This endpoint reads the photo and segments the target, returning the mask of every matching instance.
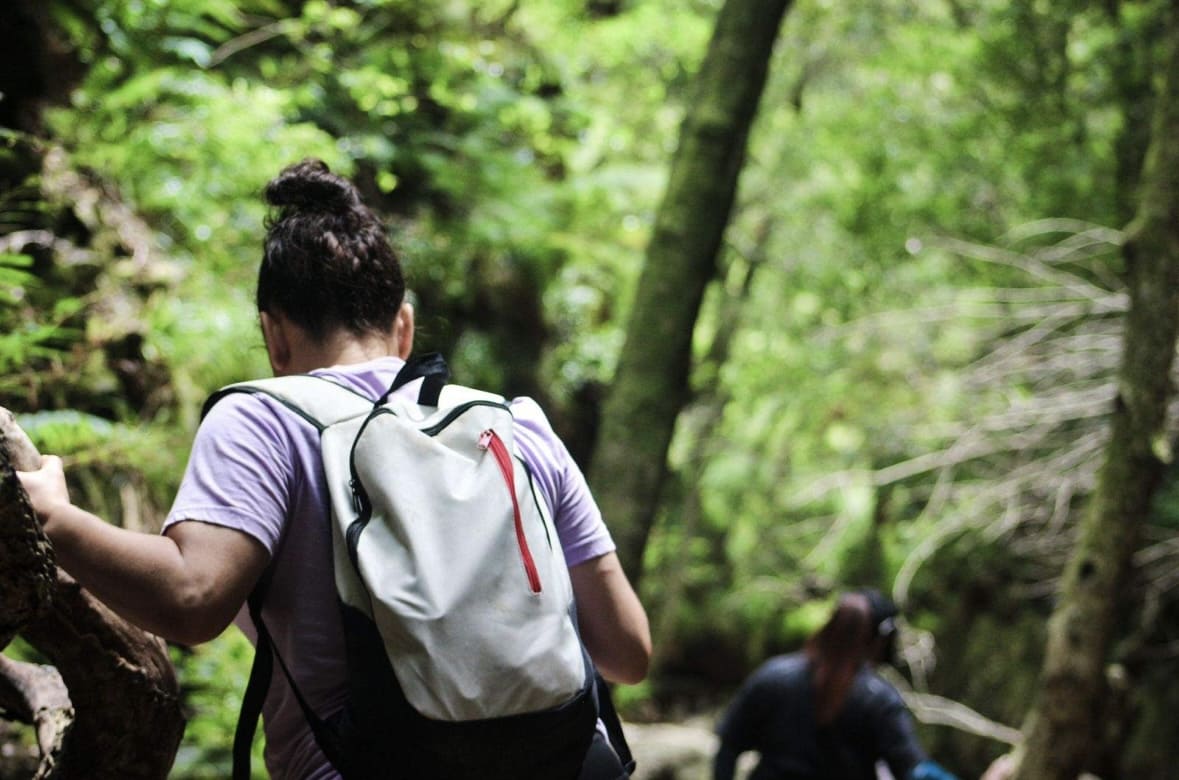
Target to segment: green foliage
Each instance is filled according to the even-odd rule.
[[[632,712],[639,712],[652,695],[652,686],[649,679],[635,685],[617,686],[612,689],[613,702],[623,720],[634,720],[633,716],[628,715]]]
[[[69,409],[16,415],[17,422],[41,452],[59,455],[65,460],[73,501],[120,525],[128,523],[137,530],[155,531],[158,527],[160,509],[169,506],[185,462],[188,437],[186,433],[167,426],[146,427],[124,423],[114,423],[105,418]]]
[[[833,602],[829,600],[818,600],[804,603],[787,615],[783,622],[782,629],[782,635],[785,640],[799,644],[820,629],[826,622],[830,616],[833,606]]]
[[[242,697],[253,657],[253,649],[248,640],[236,629],[231,629],[212,642],[190,649],[171,648],[171,657],[180,678],[188,710],[185,736],[173,769],[169,776],[173,780],[213,780],[231,775],[233,738]],[[255,738],[252,763],[252,777],[267,778],[262,757],[263,740],[260,727]]]
[[[668,621],[676,648],[704,636],[739,648],[750,665],[771,649],[795,646],[825,618],[829,595],[847,585],[903,586],[917,608],[913,622],[939,639],[939,688],[1015,724],[1038,647],[1039,601],[1014,599],[1004,575],[1032,587],[1050,563],[1014,557],[991,537],[1027,522],[1064,529],[1087,489],[1084,444],[1097,436],[1116,350],[1117,240],[1092,226],[1121,227],[1132,200],[1162,3],[825,1],[795,3],[784,29],[752,141],[722,261],[730,269],[760,261],[727,362],[703,365],[693,384],[700,405],[721,404],[719,422],[705,440],[693,418],[680,427],[671,462],[677,473],[649,548],[643,598]],[[419,346],[447,351],[462,381],[544,393],[561,404],[609,385],[687,94],[719,3],[645,0],[597,17],[582,2],[279,2],[275,0],[105,0],[82,12],[70,2],[47,6],[90,69],[68,104],[47,115],[51,138],[149,222],[155,249],[179,270],[154,287],[115,281],[136,295],[144,359],[161,369],[165,400],[146,408],[131,405],[94,343],[95,276],[127,258],[104,248],[83,267],[45,269],[21,247],[0,250],[0,395],[45,403],[20,419],[43,450],[68,455],[76,491],[119,515],[127,488],[145,498],[151,521],[168,505],[204,396],[227,382],[269,372],[251,302],[264,219],[261,188],[284,164],[314,155],[357,180],[402,250],[418,306]],[[176,657],[195,712],[177,771],[187,778],[221,776],[248,652],[227,639]],[[42,200],[24,141],[0,135],[0,234],[52,225],[74,239],[78,227]],[[1045,433],[1020,415],[1058,390],[1094,390],[1082,413]],[[730,279],[710,292],[695,343],[703,358],[737,288]],[[1170,538],[1179,515],[1168,487],[1154,519],[1152,544]],[[1039,456],[1061,464],[1023,482],[1002,482]],[[998,360],[1024,342],[1044,345],[1017,370]],[[946,748],[971,765],[981,752],[970,745]],[[1110,295],[1072,295],[1081,282]],[[632,704],[651,688],[622,690]],[[960,607],[960,593],[987,595]]]
[[[73,454],[104,446],[111,441],[114,427],[109,420],[73,410],[41,412],[18,416],[17,422],[39,448],[47,452]]]
[[[1151,524],[1159,527],[1169,532],[1179,531],[1179,480],[1176,479],[1177,473],[1173,466],[1167,473],[1156,497],[1150,519]]]
[[[34,281],[35,277],[27,270],[32,266],[33,260],[28,255],[5,253],[0,255],[0,300],[7,305],[15,305],[20,299],[23,286]]]
[[[30,663],[46,663],[46,659],[22,637],[18,635],[3,650],[4,655],[15,660]]]
[[[115,423],[105,418],[75,410],[66,409],[16,415],[16,421],[39,449],[68,457],[76,465],[105,465],[113,467],[132,467],[151,479],[161,479],[174,474],[179,463],[173,458],[160,457],[161,450],[166,449],[172,432],[163,427],[155,429],[123,423]]]
[[[14,394],[27,383],[31,367],[57,356],[65,345],[77,338],[74,317],[83,304],[71,290],[63,294],[50,290],[39,274],[36,260],[23,243],[6,243],[0,251],[0,396]],[[12,131],[0,130],[0,235],[23,231],[34,231],[45,226],[50,209],[38,191],[39,145],[33,138]]]

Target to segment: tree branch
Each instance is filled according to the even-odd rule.
[[[133,626],[106,608],[53,563],[51,547],[29,506],[25,492],[13,472],[14,465],[25,471],[39,466],[40,456],[8,411],[0,408],[0,536],[0,623],[8,627],[7,643],[17,631],[57,667],[75,709],[75,721],[65,736],[59,759],[52,757],[63,778],[160,780],[168,776],[184,727],[177,680],[163,641]],[[29,571],[38,575],[30,582]]]
[[[0,654],[0,706],[7,714],[35,727],[41,760],[33,780],[41,780],[61,776],[56,773],[60,763],[67,734],[74,720],[74,710],[64,683],[59,673],[52,667],[16,661]]]

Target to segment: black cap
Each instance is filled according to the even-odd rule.
[[[895,618],[899,613],[899,608],[892,600],[876,589],[867,588],[856,591],[867,599],[870,607],[872,623],[875,627],[877,635],[884,636],[892,634],[895,630]]]

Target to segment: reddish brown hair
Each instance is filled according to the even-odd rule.
[[[811,663],[816,703],[816,720],[821,726],[831,723],[838,714],[857,673],[863,664],[877,653],[878,643],[869,599],[861,593],[852,593],[842,596],[828,622],[806,642],[805,652]]]

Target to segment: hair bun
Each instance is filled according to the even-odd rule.
[[[265,188],[265,197],[268,203],[277,207],[309,211],[344,211],[360,204],[359,196],[353,184],[346,179],[331,172],[326,163],[317,159],[306,159],[282,170]]]

